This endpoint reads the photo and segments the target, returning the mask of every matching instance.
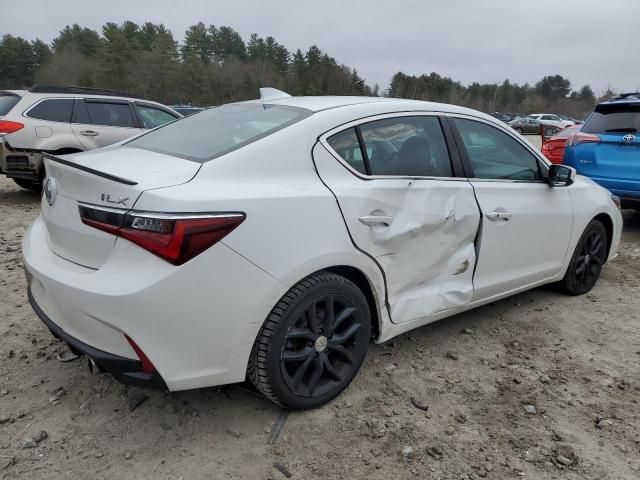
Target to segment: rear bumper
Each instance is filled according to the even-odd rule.
[[[4,138],[0,136],[0,169],[7,177],[35,181],[39,181],[43,155],[41,152],[33,151],[27,151],[13,150]]]
[[[90,269],[71,262],[55,254],[48,245],[47,232],[41,216],[27,230],[23,240],[23,260],[30,279],[29,294],[39,316],[54,333],[72,344],[80,342],[76,349],[85,353],[104,369],[115,372],[116,378],[123,372],[139,373],[138,356],[124,336],[132,338],[152,363],[169,390],[173,391],[213,386],[243,381],[250,352],[257,333],[268,313],[283,293],[283,285],[220,242],[191,261],[176,267],[125,240],[116,242],[106,262],[98,269]],[[132,375],[128,375],[122,382],[130,383]]]
[[[29,287],[28,292],[29,301],[35,313],[51,332],[56,337],[66,342],[72,351],[85,355],[95,361],[101,369],[110,374],[119,381],[124,384],[142,387],[146,388],[167,389],[165,382],[157,372],[151,374],[143,372],[141,362],[136,360],[131,359],[111,354],[95,348],[75,338],[67,333],[50,319],[39,306],[36,302]]]

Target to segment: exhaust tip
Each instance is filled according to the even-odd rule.
[[[89,357],[88,360],[88,367],[92,375],[99,375],[103,373],[104,373],[104,371],[93,359]]]

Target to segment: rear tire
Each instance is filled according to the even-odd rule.
[[[571,295],[580,295],[589,292],[595,284],[600,274],[607,255],[607,236],[605,227],[599,220],[592,220],[587,226],[577,244],[566,273],[564,277],[559,284],[560,289],[565,293]]]
[[[248,369],[248,377],[255,387],[266,397],[276,403],[290,409],[308,409],[321,406],[340,394],[350,383],[357,373],[365,357],[371,337],[371,318],[367,300],[357,286],[344,277],[323,271],[309,276],[290,289],[272,310],[260,331],[252,349]]]
[[[34,181],[23,179],[13,178],[14,182],[19,186],[25,189],[38,193],[42,192],[42,182]]]

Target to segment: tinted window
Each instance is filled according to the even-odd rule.
[[[442,177],[452,177],[452,170],[446,145],[438,118],[434,117],[400,117],[374,121],[360,126],[362,136],[368,157],[371,175],[431,176]]]
[[[21,97],[16,95],[6,94],[0,94],[0,116],[3,116],[9,113],[9,112],[19,101]]]
[[[143,123],[143,128],[148,129],[155,128],[176,119],[177,118],[165,111],[153,107],[135,104],[137,105],[135,107]]]
[[[134,127],[135,125],[128,102],[127,104],[86,101],[88,102],[84,102],[85,108],[80,108],[76,119],[76,123],[83,123],[107,126],[124,127]]]
[[[177,156],[199,162],[204,162],[256,141],[305,118],[313,113],[308,110],[294,107],[256,103],[239,103],[226,105],[206,110],[197,115],[184,118],[177,122],[167,124],[127,143],[127,145]]]
[[[37,119],[60,122],[70,122],[74,101],[73,99],[51,99],[49,100],[43,100],[28,111],[27,116]]]
[[[598,106],[593,114],[588,119],[582,128],[582,132],[591,133],[622,132],[630,132],[632,133],[640,131],[640,105],[613,105],[609,106]]]
[[[329,144],[337,154],[349,164],[353,168],[361,173],[366,174],[366,170],[362,153],[357,137],[355,128],[351,128],[333,135],[327,139]]]
[[[455,118],[454,121],[460,133],[461,137],[474,171],[474,178],[529,180],[536,180],[541,178],[539,167],[536,158],[521,144],[505,133],[491,126],[478,122],[470,120]]]

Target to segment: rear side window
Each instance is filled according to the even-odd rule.
[[[9,113],[12,108],[19,102],[21,97],[17,95],[7,94],[0,94],[0,116],[3,116]]]
[[[355,128],[351,128],[333,135],[327,139],[327,141],[334,151],[353,168],[357,171],[363,174],[366,174],[366,169],[363,156],[357,136]]]
[[[87,101],[83,102],[79,102],[78,109],[74,121],[76,123],[120,127],[135,127],[135,124],[130,107],[128,103],[120,103],[102,102]]]
[[[584,132],[594,134],[600,133],[615,132],[635,133],[640,131],[640,105],[608,105],[604,106],[598,106],[591,116],[588,119],[581,130]]]
[[[136,110],[143,124],[143,128],[148,129],[156,128],[177,118],[167,112],[160,109],[145,105],[135,104]]]
[[[361,132],[367,154],[372,175],[428,176],[439,177],[449,177],[453,176],[448,152],[443,134],[437,117],[411,117],[407,116],[380,120],[361,125]]]
[[[29,110],[26,115],[31,118],[39,119],[48,121],[63,122],[70,122],[74,103],[74,99],[48,99],[40,102]]]
[[[258,103],[239,103],[225,105],[203,111],[197,115],[184,118],[177,122],[170,123],[128,142],[128,146],[145,149],[175,156],[202,163],[245,146],[291,125],[311,115],[311,111],[306,109],[281,105],[274,105]]]

